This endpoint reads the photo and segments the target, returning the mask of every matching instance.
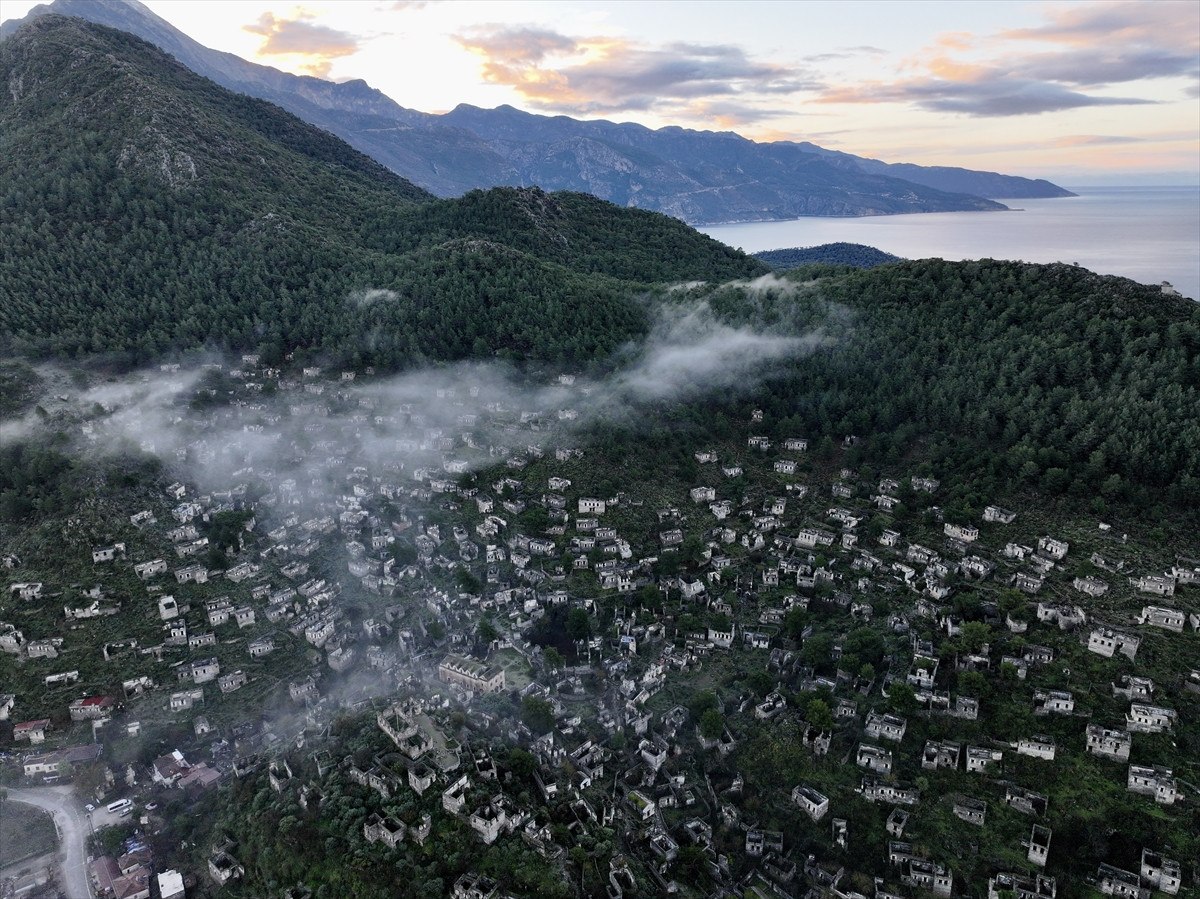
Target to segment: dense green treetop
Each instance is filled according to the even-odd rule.
[[[879,265],[900,261],[900,257],[884,252],[873,247],[861,244],[838,242],[810,247],[779,249],[758,252],[753,255],[778,271],[790,270],[801,266],[817,263],[849,266],[855,268],[872,268]]]

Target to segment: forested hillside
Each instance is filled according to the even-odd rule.
[[[1196,521],[1200,503],[1200,305],[1121,278],[1101,276],[1075,266],[993,261],[961,262],[922,260],[857,271],[814,265],[788,273],[796,290],[759,292],[750,304],[741,290],[699,288],[670,302],[706,302],[731,321],[798,330],[821,328],[828,342],[753,392],[712,398],[666,415],[653,434],[606,435],[600,443],[616,458],[670,459],[689,467],[692,449],[735,432],[755,408],[763,408],[771,436],[819,435],[828,455],[836,443],[853,436],[846,461],[886,468],[905,462],[929,461],[935,471],[958,474],[967,484],[953,498],[976,515],[998,495],[1025,490],[1051,500],[1059,495],[1102,512],[1113,504],[1128,504],[1151,514],[1179,512]]]
[[[0,277],[0,344],[4,350],[36,356],[102,355],[128,366],[188,348],[261,349],[272,359],[294,349],[337,361],[397,368],[423,360],[499,354],[517,358],[583,361],[604,355],[645,329],[644,310],[634,297],[648,281],[755,276],[767,267],[660,214],[624,210],[583,195],[548,196],[537,190],[478,192],[456,201],[437,201],[336,139],[269,104],[231,93],[192,73],[149,44],[122,32],[72,19],[46,15],[0,44],[0,73],[11,88],[0,97],[0,199],[6,211],[0,231],[7,258]]]
[[[780,249],[757,252],[753,255],[778,271],[784,271],[805,265],[816,264],[847,265],[856,268],[869,268],[897,261],[901,258],[867,245],[839,242],[809,247]]]

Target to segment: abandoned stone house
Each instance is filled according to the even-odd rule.
[[[1034,714],[1038,715],[1057,714],[1074,714],[1075,702],[1073,695],[1067,691],[1053,690],[1045,691],[1037,690],[1033,694]]]
[[[792,801],[802,809],[814,822],[818,821],[825,815],[829,808],[829,799],[823,794],[811,787],[804,785],[797,785],[792,792]]]
[[[987,773],[999,766],[1003,758],[1003,751],[975,746],[969,746],[966,751],[966,772],[971,773]]]
[[[1177,719],[1177,713],[1172,709],[1137,702],[1133,702],[1126,716],[1126,729],[1131,732],[1148,733],[1157,733],[1172,729]]]
[[[1167,597],[1173,596],[1175,592],[1175,579],[1168,575],[1159,576],[1145,575],[1137,578],[1130,578],[1130,583],[1139,591]]]
[[[928,770],[944,769],[957,770],[961,753],[960,743],[948,741],[943,742],[931,740],[926,742],[922,753],[921,767]]]
[[[1086,649],[1109,659],[1118,652],[1134,660],[1142,639],[1135,635],[1104,627],[1097,627],[1090,632]]]
[[[1086,729],[1086,751],[1092,754],[1119,761],[1128,761],[1132,744],[1132,735],[1125,731],[1108,729],[1096,724],[1089,724]]]
[[[1069,543],[1065,541],[1059,540],[1048,535],[1039,538],[1037,546],[1038,552],[1047,557],[1056,561],[1060,561],[1065,558],[1069,550]]]
[[[902,741],[907,727],[907,722],[903,718],[889,714],[881,714],[873,712],[868,715],[865,728],[867,735],[876,739],[885,739],[898,742]]]
[[[1140,614],[1137,618],[1137,623],[1162,628],[1177,633],[1183,633],[1186,621],[1186,616],[1184,612],[1174,609],[1155,606],[1144,606]]]
[[[1157,803],[1167,805],[1173,804],[1178,797],[1177,783],[1171,769],[1159,766],[1148,766],[1130,765],[1128,770],[1127,787],[1129,792],[1153,797]]]
[[[1047,760],[1054,760],[1056,753],[1056,742],[1052,736],[1044,735],[1033,735],[1028,737],[1021,738],[1014,744],[1018,754],[1025,756]]]
[[[856,754],[856,764],[870,771],[887,776],[891,774],[893,763],[892,753],[879,747],[868,744],[860,744]]]

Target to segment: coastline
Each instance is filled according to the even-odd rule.
[[[1200,185],[1074,187],[1074,203],[1059,203],[1060,197],[1022,200],[1020,207],[1003,210],[1020,213],[1019,218],[958,213],[918,213],[859,216],[807,216],[795,219],[694,226],[712,238],[750,253],[774,249],[848,243],[870,246],[899,257],[957,260],[988,258],[1019,260],[1035,263],[1073,263],[1101,274],[1123,276],[1144,284],[1171,283],[1185,298],[1200,299]]]
[[[838,221],[853,221],[867,219],[889,219],[901,216],[928,216],[970,214],[993,214],[1024,210],[1004,205],[1002,200],[992,200],[1002,204],[1002,208],[996,209],[932,210],[916,212],[877,212],[841,215],[805,215],[788,218],[772,218],[744,219],[713,222],[696,222],[684,221],[691,227],[697,229],[760,224],[772,224],[799,221],[821,220]],[[1047,197],[1045,198],[1009,198],[1013,199],[1043,199],[1047,200],[1068,199],[1073,197]]]

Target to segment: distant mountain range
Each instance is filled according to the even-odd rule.
[[[273,102],[302,119],[328,131],[415,184],[439,196],[456,196],[475,188],[525,186],[586,192],[620,205],[664,212],[693,224],[790,219],[807,215],[849,216],[898,213],[1006,209],[997,199],[1072,196],[1051,182],[964,169],[887,163],[795,142],[757,143],[730,132],[695,131],[672,126],[655,130],[639,125],[534,115],[506,106],[488,110],[464,104],[441,116],[407,109],[361,80],[338,83],[285,73],[199,44],[134,0],[56,0],[34,8],[24,22],[50,12],[77,17],[132,33],[160,47],[188,67],[228,89]],[[14,20],[0,27],[0,40],[22,24]]]

